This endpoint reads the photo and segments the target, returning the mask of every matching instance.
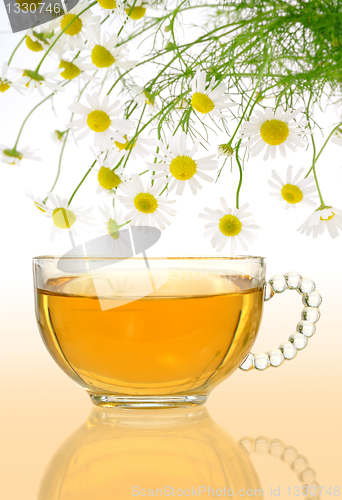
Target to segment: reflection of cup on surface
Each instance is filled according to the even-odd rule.
[[[148,260],[136,258],[108,261],[106,266],[97,266],[94,258],[82,259],[72,258],[72,270],[78,269],[77,260],[81,260],[82,268],[89,263],[90,272],[78,272],[57,271],[58,257],[39,257],[34,260],[37,320],[43,339],[50,353],[62,369],[73,379],[88,390],[94,403],[102,405],[145,406],[169,406],[201,404],[205,402],[212,389],[227,377],[244,361],[242,368],[251,363],[249,352],[256,338],[263,307],[265,279],[265,260],[259,257],[207,258],[153,258]],[[305,336],[299,332],[297,336],[268,358],[268,354],[263,354],[273,366],[280,365],[279,358],[293,357]],[[266,368],[265,359],[255,354],[255,367]],[[274,291],[282,291],[282,279],[272,280]],[[306,321],[301,321],[301,328],[311,335]],[[270,291],[266,288],[266,299],[270,299]],[[311,301],[306,294],[303,299]]]
[[[213,421],[204,407],[188,410],[184,409],[162,410],[127,410],[123,412],[116,409],[106,409],[94,408],[88,419],[59,449],[46,468],[39,490],[38,500],[120,500],[145,497],[150,498],[152,489],[154,493],[153,498],[164,498],[171,487],[171,498],[178,497],[184,492],[183,496],[196,497],[190,489],[197,490],[197,497],[200,486],[212,489],[209,493],[202,490],[200,498],[219,498],[220,492],[223,498],[223,489],[233,490],[237,493],[241,488],[253,491],[252,498],[263,499],[260,482],[247,453],[238,443]]]

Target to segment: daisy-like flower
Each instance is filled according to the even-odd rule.
[[[96,154],[94,150],[90,148],[97,161],[98,167],[93,167],[93,170],[97,172],[97,176],[99,185],[96,192],[98,194],[104,194],[107,196],[112,197],[115,192],[114,189],[118,187],[125,178],[125,169],[121,166],[116,167],[125,154],[125,151],[112,150],[102,153]]]
[[[50,40],[53,36],[53,31],[49,30],[48,31],[41,27],[40,28],[32,29],[27,30],[26,35],[25,42],[28,49],[34,52],[38,52],[42,51],[50,46]]]
[[[62,234],[64,229],[70,230],[73,235],[78,236],[76,226],[84,224],[90,226],[94,226],[93,219],[89,214],[92,210],[91,208],[87,209],[73,208],[68,205],[68,199],[61,199],[58,195],[54,195],[49,192],[47,196],[50,203],[45,205],[45,216],[51,218],[53,224],[51,234],[51,240],[52,242],[57,234]]]
[[[218,146],[218,154],[221,155],[229,157],[232,157],[234,153],[234,150],[230,143],[226,143]]]
[[[90,10],[86,11],[78,17],[77,17],[89,2],[81,2],[69,12],[55,20],[50,26],[54,29],[55,36],[53,37],[52,42],[56,39],[61,32],[72,22],[70,25],[59,39],[56,46],[68,47],[72,51],[77,49],[82,50],[86,48],[85,42],[88,40],[91,26],[99,22],[101,18],[98,16],[94,16]]]
[[[0,78],[0,93],[4,93],[5,92],[12,87],[16,90],[21,93],[20,90],[20,85],[19,85],[15,82],[13,82],[7,78],[8,68],[9,70],[8,64],[5,62],[3,66]]]
[[[170,136],[168,140],[170,149],[167,149],[161,142],[158,144],[163,154],[154,155],[165,163],[147,163],[148,169],[160,172],[152,177],[158,179],[166,175],[172,178],[168,179],[169,185],[169,192],[176,188],[176,195],[181,195],[185,189],[185,185],[188,183],[191,190],[194,195],[197,193],[197,189],[201,189],[202,187],[197,178],[198,177],[206,181],[212,182],[214,180],[203,172],[217,169],[217,161],[213,159],[216,155],[212,155],[198,159],[194,159],[200,141],[199,137],[195,142],[191,149],[187,149],[186,144],[187,136],[183,131],[178,133],[174,136]]]
[[[342,129],[338,128],[333,135],[331,139],[331,143],[332,142],[340,146],[342,146]]]
[[[111,148],[113,140],[125,142],[124,134],[128,135],[133,126],[133,121],[126,119],[114,118],[123,112],[119,105],[118,99],[113,105],[109,105],[109,96],[105,96],[101,104],[98,93],[93,93],[92,95],[88,94],[86,97],[90,107],[84,105],[77,102],[72,104],[68,109],[74,113],[83,115],[82,119],[74,120],[66,126],[72,128],[77,132],[82,132],[75,139],[80,140],[84,138],[93,131],[94,133],[94,146],[99,148],[103,151]]]
[[[121,21],[123,23],[125,16],[126,18],[124,10],[122,6],[118,1],[114,0],[98,0],[98,3],[102,9],[103,12],[105,16],[111,15],[113,12],[117,18],[118,17]]]
[[[326,228],[333,239],[339,236],[339,230],[342,231],[342,210],[329,206],[331,207],[318,208],[298,229],[302,235],[304,233],[308,236],[312,235],[315,239],[319,235],[323,234]]]
[[[213,76],[207,89],[206,86],[206,72],[199,70],[197,70],[192,83],[192,94],[191,105],[194,110],[204,115],[209,113],[219,117],[223,117],[222,109],[236,105],[234,102],[226,102],[231,96],[224,94],[227,89],[226,84],[222,82],[216,87],[214,89],[215,81],[215,77]]]
[[[148,91],[142,87],[140,86],[135,86],[131,89],[133,93],[134,95],[135,93],[134,101],[137,103],[145,102],[148,106],[148,110],[153,113],[158,111],[159,109],[155,104],[155,99],[153,95]]]
[[[119,231],[123,225],[124,226],[126,222],[125,218],[121,212],[116,211],[114,207],[109,208],[108,206],[103,207],[105,208],[98,207],[99,211],[100,211],[104,218],[104,228],[99,229],[99,233],[104,234],[109,234],[114,240],[118,240],[120,235],[119,236]]]
[[[61,69],[60,75],[63,79],[68,80],[72,80],[78,77],[80,77],[86,81],[95,80],[97,79],[93,76],[88,75],[85,71],[89,70],[93,70],[93,64],[85,62],[87,58],[85,57],[79,57],[75,58],[71,56],[66,56],[65,52],[60,45],[55,51],[55,53],[59,62],[59,69]]]
[[[248,139],[241,143],[241,147],[250,147],[250,152],[252,157],[257,156],[266,146],[266,151],[263,159],[266,160],[270,157],[275,159],[277,148],[281,154],[284,158],[286,155],[286,150],[285,146],[296,153],[296,146],[301,147],[306,147],[302,137],[312,132],[301,127],[308,125],[306,120],[294,122],[294,118],[301,112],[303,108],[293,111],[285,111],[279,106],[274,113],[271,108],[267,108],[263,111],[255,111],[256,116],[252,116],[249,121],[245,121],[238,139]]]
[[[254,220],[249,218],[252,214],[246,211],[250,205],[246,204],[239,209],[233,209],[229,208],[224,198],[220,198],[222,209],[215,210],[208,208],[204,208],[205,213],[199,214],[199,217],[211,221],[205,225],[206,230],[203,236],[212,236],[211,241],[212,246],[219,252],[230,242],[230,250],[231,254],[235,253],[238,242],[246,252],[248,248],[247,243],[253,244],[257,236],[251,230],[259,229]]]
[[[113,198],[119,200],[125,207],[130,210],[126,215],[126,220],[131,219],[131,225],[138,225],[153,226],[158,225],[161,230],[164,230],[170,223],[164,213],[170,216],[174,216],[176,211],[167,206],[176,200],[169,200],[164,196],[159,196],[158,194],[166,183],[162,181],[156,182],[152,187],[148,184],[145,188],[138,174],[132,174],[131,180],[120,184],[117,193]]]
[[[19,85],[27,87],[30,93],[37,89],[39,93],[42,97],[46,97],[42,88],[44,85],[54,92],[66,90],[53,79],[60,74],[62,70],[61,69],[51,72],[44,74],[40,74],[35,71],[27,69],[21,70],[16,69],[15,71],[22,73],[22,77],[15,82]]]
[[[8,148],[0,143],[0,151],[2,154],[1,162],[13,165],[20,166],[22,159],[26,159],[30,160],[39,161],[42,159],[35,155],[36,150],[31,150],[29,147],[21,148],[19,152],[16,148]]]
[[[269,185],[277,191],[269,194],[278,197],[279,201],[286,201],[285,209],[289,209],[291,207],[295,208],[300,203],[315,207],[316,203],[310,198],[317,197],[317,188],[313,177],[309,177],[305,179],[299,180],[304,170],[302,167],[292,179],[292,170],[293,166],[289,165],[284,183],[275,170],[272,170],[272,180],[267,181]]]
[[[134,0],[128,0],[126,5],[127,5],[126,9],[125,10],[126,14],[132,19],[134,20],[138,20],[145,16],[146,12],[146,10],[151,4],[151,0],[136,0],[135,5],[133,1]],[[134,5],[133,10],[132,7],[133,3]]]
[[[64,139],[64,134],[68,131],[64,131],[62,132],[58,130],[54,130],[51,135],[52,140],[58,144],[60,144],[62,143]]]
[[[135,139],[133,143],[131,142],[132,138],[125,136],[125,141],[123,142],[119,141],[115,141],[115,147],[120,151],[126,151],[131,150],[130,158],[135,160],[139,157],[143,158],[151,154],[149,147],[157,146],[158,143],[157,140],[148,138],[142,138],[139,136]]]
[[[92,37],[89,45],[91,52],[91,62],[98,68],[109,68],[114,69],[116,66],[125,70],[131,69],[136,65],[137,61],[131,61],[123,60],[128,52],[125,49],[125,44],[121,45],[117,48],[118,38],[116,34],[109,35],[105,33],[101,32],[101,25],[99,24],[92,27]]]

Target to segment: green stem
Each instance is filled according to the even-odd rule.
[[[56,185],[60,175],[61,167],[62,160],[66,144],[68,136],[70,129],[65,133],[65,135],[61,151],[59,159],[57,174],[54,182],[50,190],[51,193],[54,189]]]
[[[124,163],[123,167],[124,169],[128,161],[134,146],[135,139],[137,138],[139,134],[138,130],[146,108],[147,104],[145,103],[141,114],[139,120],[136,130],[135,134],[130,141],[127,146],[127,147],[129,151]],[[132,145],[132,146],[130,149],[129,146]]]
[[[88,10],[93,6],[99,2],[95,1],[88,6],[73,18],[68,24],[61,32],[56,38],[54,42],[50,45],[48,49],[45,53],[34,72],[38,73],[41,66],[46,57],[53,47],[64,33],[72,24],[75,20],[79,18],[82,14]]]
[[[8,62],[8,66],[10,66],[10,64],[17,50],[24,40],[25,40],[26,36],[25,34],[24,36],[19,42],[13,51],[10,58]]]
[[[323,145],[315,159],[315,161],[316,163],[325,148],[327,144],[336,130],[342,126],[342,122],[341,121],[338,125],[333,128]],[[313,167],[312,166],[305,176],[306,179],[310,173],[313,169]]]
[[[28,119],[35,110],[42,104],[54,95],[54,93],[52,93],[34,107],[29,113],[24,120],[19,131],[15,144],[13,150],[15,151],[19,141],[21,134],[26,123]]]
[[[239,209],[239,196],[242,184],[243,177],[243,173],[242,168],[238,154],[239,152],[239,148],[241,143],[241,139],[240,139],[237,146],[236,151],[236,159],[239,169],[239,182],[236,194],[236,208]]]
[[[89,174],[92,170],[94,166],[95,165],[97,160],[95,160],[92,164],[91,166],[83,177],[82,179],[74,191],[70,198],[68,202],[68,206],[70,205],[74,197],[78,190],[85,180]]]
[[[119,31],[117,35],[119,37],[125,26],[128,20],[130,15],[133,10],[137,0],[134,0],[134,2],[129,11],[127,15],[127,17],[124,22]]]
[[[246,114],[250,104],[253,98],[262,78],[267,64],[269,59],[267,59],[262,68],[259,75],[258,79],[251,96],[249,99],[244,111],[232,136],[228,144],[232,144],[233,141],[244,118]]]

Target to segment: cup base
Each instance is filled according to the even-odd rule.
[[[167,396],[126,396],[104,395],[98,395],[90,392],[90,398],[94,405],[104,407],[114,407],[148,409],[152,408],[191,407],[205,404],[208,398],[209,394],[197,395],[191,395],[185,396],[181,395]]]

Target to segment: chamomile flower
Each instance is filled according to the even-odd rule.
[[[139,103],[143,102],[147,104],[148,106],[148,110],[152,113],[156,112],[160,109],[155,104],[155,97],[148,91],[142,87],[140,86],[135,86],[131,89],[133,93],[134,95],[135,93],[134,101],[139,104]]]
[[[126,17],[125,14],[124,9],[120,3],[116,0],[98,0],[98,3],[102,9],[103,14],[106,16],[113,14],[121,20],[121,24],[123,24],[124,18]]]
[[[121,212],[116,210],[112,207],[105,206],[104,208],[98,207],[99,210],[104,218],[104,227],[99,230],[99,234],[109,234],[114,240],[118,240],[120,235],[119,234],[121,227],[125,225],[127,218],[125,218]]]
[[[64,50],[59,46],[55,51],[55,53],[59,62],[59,66],[58,66],[61,71],[60,75],[63,79],[68,80],[72,80],[79,77],[87,81],[92,80],[96,80],[96,78],[85,73],[88,70],[93,70],[93,65],[86,61],[87,57],[79,57],[75,58],[71,56],[67,56]]]
[[[233,209],[229,208],[224,198],[220,198],[222,209],[214,210],[210,208],[204,208],[205,213],[199,214],[199,217],[211,221],[205,225],[206,230],[203,236],[211,236],[211,245],[219,252],[223,250],[227,244],[230,244],[230,250],[231,254],[235,253],[238,242],[246,252],[248,248],[247,243],[253,244],[257,236],[251,231],[259,228],[259,226],[255,225],[255,221],[249,218],[252,214],[247,212],[249,205],[245,204],[239,209]]]
[[[34,52],[38,52],[42,51],[46,49],[50,46],[52,35],[53,37],[53,31],[50,30],[48,31],[41,27],[40,28],[30,29],[26,31],[26,35],[25,42],[28,49]]]
[[[116,34],[109,35],[105,33],[101,32],[101,25],[99,24],[92,27],[91,35],[91,40],[89,45],[91,52],[91,62],[98,68],[109,68],[113,69],[116,67],[126,70],[131,69],[136,65],[137,61],[129,61],[122,59],[126,57],[127,52],[124,44],[118,47],[118,38]]]
[[[77,17],[89,2],[85,1],[78,4],[71,10],[51,23],[54,30],[55,35],[52,40],[52,43],[64,29],[67,28],[57,42],[56,46],[66,47],[73,51],[74,49],[83,50],[87,47],[85,43],[88,39],[91,26],[99,22],[101,17],[97,16],[94,16],[89,9]],[[68,28],[66,27],[72,22]]]
[[[272,180],[267,181],[269,185],[277,191],[270,194],[278,197],[279,201],[286,201],[285,209],[289,209],[291,207],[295,208],[300,203],[315,207],[316,203],[312,199],[312,197],[317,197],[317,188],[313,177],[309,177],[305,179],[299,180],[304,171],[304,168],[300,169],[292,179],[292,165],[288,166],[285,183],[283,181],[275,170],[272,170]]]
[[[128,16],[132,19],[135,20],[139,20],[143,17],[144,17],[146,13],[146,9],[151,5],[151,0],[136,0],[135,4],[133,0],[128,0],[126,5],[127,5],[125,11],[127,15]]]
[[[22,73],[22,77],[15,82],[19,85],[27,87],[30,93],[36,89],[42,97],[45,97],[43,86],[48,88],[54,92],[60,91],[64,91],[64,88],[54,80],[56,76],[60,75],[61,69],[51,72],[44,74],[40,74],[35,71],[27,69],[21,70],[14,70]]]
[[[52,242],[57,234],[62,234],[64,230],[70,230],[73,235],[78,236],[76,228],[80,225],[83,230],[82,225],[94,226],[93,219],[89,214],[92,210],[91,208],[87,209],[74,208],[68,205],[68,199],[62,199],[57,195],[53,195],[52,193],[48,193],[47,197],[50,204],[46,204],[46,210],[44,215],[51,218],[53,224],[51,234],[51,240]]]
[[[342,146],[342,129],[338,128],[333,135],[331,139],[331,143],[332,142],[340,146]]]
[[[279,106],[274,113],[271,108],[265,108],[264,112],[260,111],[255,111],[256,116],[252,116],[249,121],[244,122],[239,139],[247,139],[241,143],[241,147],[250,147],[250,153],[252,157],[257,156],[266,146],[266,151],[263,159],[266,160],[270,157],[275,159],[278,148],[280,153],[284,158],[286,155],[286,147],[296,153],[296,146],[301,147],[306,147],[302,137],[312,132],[301,127],[308,125],[306,120],[294,122],[294,118],[302,111],[302,107],[295,111],[288,110],[286,112]]]
[[[93,167],[93,170],[97,172],[98,186],[96,193],[99,194],[104,194],[107,196],[112,197],[115,192],[114,190],[119,186],[124,179],[125,169],[121,166],[117,166],[120,161],[125,155],[125,151],[112,150],[97,154],[95,152],[91,147],[91,150],[97,161],[98,167]]]
[[[169,200],[164,196],[158,196],[166,182],[161,181],[157,182],[151,187],[149,182],[145,188],[140,177],[138,174],[132,174],[131,180],[120,184],[117,193],[113,198],[119,200],[125,207],[130,210],[126,215],[126,220],[131,219],[131,225],[159,226],[163,231],[170,223],[164,213],[170,216],[174,216],[176,212],[167,205],[175,202],[175,200]]]
[[[221,157],[221,155],[228,157],[232,157],[234,153],[234,150],[230,143],[223,143],[225,144],[220,144],[218,147],[218,153]]]
[[[222,110],[237,104],[233,102],[225,102],[231,97],[224,92],[227,90],[226,84],[222,82],[214,88],[215,82],[215,77],[213,76],[207,89],[206,86],[206,72],[199,70],[197,70],[192,83],[192,92],[191,105],[193,109],[202,114],[211,114],[219,117],[223,117]]]
[[[151,154],[149,147],[157,146],[158,143],[157,140],[148,138],[142,138],[139,136],[135,139],[133,143],[131,142],[132,138],[125,136],[125,141],[123,142],[119,141],[115,141],[115,146],[119,151],[123,151],[125,152],[129,150],[131,151],[130,158],[135,160],[139,157],[143,158]]]
[[[19,152],[16,148],[8,148],[0,143],[0,151],[2,154],[1,162],[13,165],[20,166],[22,159],[26,159],[30,160],[39,161],[42,159],[35,155],[36,151],[32,150],[28,147],[21,148]]]
[[[16,82],[12,82],[11,80],[7,78],[8,69],[9,69],[8,65],[6,62],[3,64],[2,71],[0,77],[0,93],[3,93],[10,89],[11,87],[21,93],[20,90],[20,86]]]
[[[58,130],[54,130],[51,135],[51,137],[55,143],[60,144],[63,142],[64,138],[64,136],[67,131],[64,131],[62,132]]]
[[[198,159],[194,159],[200,141],[199,137],[195,142],[191,149],[187,149],[186,145],[187,137],[183,131],[175,134],[175,136],[170,136],[168,140],[169,144],[169,150],[162,143],[158,144],[163,155],[159,154],[154,155],[164,163],[147,163],[148,169],[159,172],[152,177],[157,179],[168,176],[169,188],[169,192],[176,188],[176,195],[181,195],[185,189],[185,185],[188,184],[193,194],[197,194],[197,189],[201,189],[202,187],[198,180],[198,178],[211,182],[214,180],[203,171],[217,170],[217,162],[214,155],[212,155]]]
[[[113,140],[124,142],[124,135],[129,133],[133,126],[133,121],[126,119],[114,118],[124,112],[119,106],[119,101],[113,102],[115,103],[109,106],[109,96],[105,96],[101,104],[98,93],[93,93],[92,95],[88,94],[86,97],[90,107],[84,105],[77,102],[72,104],[68,109],[74,113],[83,115],[81,119],[70,122],[67,126],[74,129],[76,133],[81,132],[75,139],[80,140],[84,138],[93,131],[94,133],[94,146],[99,148],[104,151],[111,148]]]
[[[318,208],[298,229],[302,235],[304,233],[308,236],[312,235],[315,239],[319,235],[323,234],[326,228],[330,235],[333,239],[339,236],[339,231],[342,231],[342,210],[329,206],[331,207]]]

